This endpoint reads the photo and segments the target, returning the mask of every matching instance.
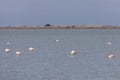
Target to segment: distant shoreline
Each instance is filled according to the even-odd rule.
[[[10,26],[6,26],[2,27],[1,25],[0,30],[3,29],[120,29],[120,26],[111,26],[107,25],[103,26],[99,25],[86,25],[76,26],[72,25],[74,26],[12,26],[14,27]]]

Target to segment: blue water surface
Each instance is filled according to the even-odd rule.
[[[3,80],[120,80],[120,50],[120,38],[119,33],[120,35],[120,30],[102,30],[104,29],[98,30],[73,30],[75,29],[67,30],[55,30],[57,29],[51,30],[36,30],[32,29],[34,30],[0,30],[0,79]],[[71,50],[76,50],[78,54],[72,55],[70,54]],[[116,56],[113,59],[109,59],[107,55],[112,54]],[[31,53],[28,49],[30,47],[32,47],[36,50]],[[20,56],[16,56],[15,52],[20,50],[21,54]],[[7,54],[4,50],[8,47],[11,51]],[[111,45],[107,44],[107,42],[111,42],[112,44]],[[8,45],[5,43],[9,42],[10,44]],[[57,43],[56,40],[60,40]]]

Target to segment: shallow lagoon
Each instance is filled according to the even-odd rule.
[[[120,38],[119,33],[120,35],[120,30],[107,30],[109,29],[103,30],[104,29],[98,30],[84,30],[86,29],[78,30],[67,30],[61,29],[63,30],[59,30],[53,29],[55,30],[0,30],[0,78],[3,80],[119,80],[120,78],[120,67],[119,69],[120,63]],[[35,51],[31,54],[28,50],[29,46],[35,48]],[[70,55],[70,50],[76,50],[78,54],[74,55]],[[4,52],[5,48],[10,48],[11,50],[12,51],[7,54]],[[110,53],[114,54],[115,58],[111,59],[107,58]],[[20,50],[21,54],[22,55],[16,57],[15,52]],[[106,44],[109,40],[112,44],[110,45]],[[5,44],[10,41],[10,45]],[[60,40],[57,43],[56,40]]]

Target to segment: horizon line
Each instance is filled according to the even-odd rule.
[[[0,26],[0,29],[120,29],[120,26],[104,25],[63,25],[65,26],[61,25],[52,25],[48,24],[50,25],[38,26]]]

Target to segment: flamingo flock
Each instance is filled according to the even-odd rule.
[[[9,48],[7,48],[3,51],[8,54],[9,53],[11,52],[11,49]],[[35,50],[33,47],[29,47],[28,50],[30,52],[34,52]],[[21,54],[21,52],[19,51],[17,51],[15,52],[16,56],[20,56]],[[10,42],[7,42],[6,44],[7,46],[10,45]]]
[[[110,59],[111,59],[115,58],[115,54],[111,53],[108,55],[109,60]],[[35,51],[35,48],[31,47],[29,47],[28,50],[31,54],[32,53]],[[75,50],[71,50],[70,53],[70,55],[76,55],[78,52]],[[7,48],[3,51],[8,54],[9,53],[11,52],[11,49],[9,48]],[[15,52],[16,56],[20,56],[22,53],[19,51],[17,51]],[[112,45],[112,42],[109,41],[105,43],[108,45]],[[10,45],[10,42],[5,43],[8,45]],[[56,40],[57,44],[59,41],[60,40]]]

